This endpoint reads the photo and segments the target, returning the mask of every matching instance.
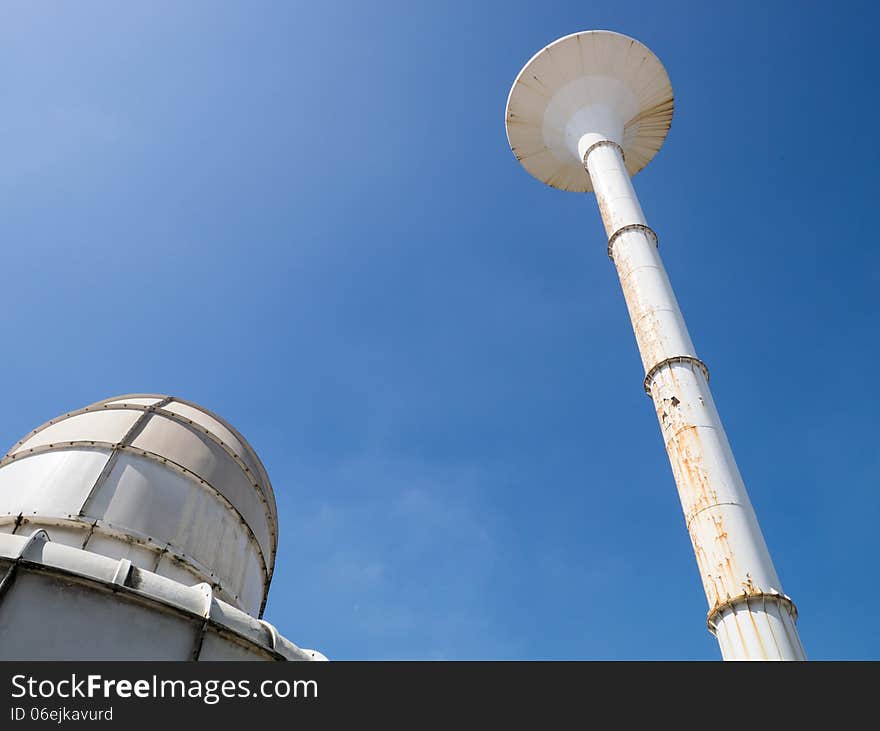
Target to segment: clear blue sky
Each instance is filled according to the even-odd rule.
[[[705,627],[705,600],[624,304],[593,198],[546,189],[520,168],[507,146],[503,121],[506,96],[517,71],[534,52],[561,35],[592,28],[614,29],[644,41],[665,63],[677,96],[672,130],[660,154],[635,180],[699,352],[711,369],[715,397],[786,590],[800,607],[802,637],[810,658],[878,658],[877,522],[880,510],[877,394],[879,257],[877,226],[878,10],[871,3],[828,3],[438,2],[363,3],[153,2],[4,2],[0,7],[0,306],[6,322],[0,377],[4,392],[0,439],[5,447],[47,418],[107,396],[134,391],[169,392],[198,402],[228,418],[254,444],[278,495],[281,529],[277,568],[266,615],[290,640],[337,658],[717,658],[720,653]]]

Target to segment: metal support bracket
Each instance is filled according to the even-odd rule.
[[[205,606],[203,610],[203,620],[197,635],[190,660],[198,662],[207,629],[210,622],[210,617],[213,600],[213,588],[206,582],[196,586],[203,588],[205,599]]]
[[[10,588],[16,577],[18,568],[27,550],[38,540],[49,541],[50,539],[47,533],[44,529],[38,529],[31,534],[26,540],[0,582],[0,602]]]
[[[124,558],[119,560],[116,571],[112,580],[112,584],[122,587],[126,585],[132,566],[132,564],[130,560]]]
[[[275,651],[277,646],[277,640],[278,636],[276,628],[272,624],[267,621],[262,619],[257,619],[260,623],[267,631],[269,637],[271,650]]]
[[[769,600],[777,603],[786,609],[793,621],[797,620],[798,614],[796,606],[789,596],[774,592],[753,592],[737,595],[715,606],[709,613],[707,617],[707,628],[713,636],[717,636],[717,618],[727,609],[735,610],[736,605],[743,604],[748,608],[750,600],[759,600],[764,603]]]
[[[659,248],[659,242],[658,237],[655,231],[646,225],[637,223],[626,225],[618,229],[609,237],[607,247],[607,252],[610,259],[614,260],[613,253],[613,246],[617,238],[623,234],[632,231],[641,231],[654,240],[655,247]]]
[[[650,397],[652,396],[651,387],[651,383],[656,373],[664,367],[676,363],[686,363],[697,366],[701,370],[708,383],[709,377],[709,373],[708,368],[705,363],[695,356],[674,356],[660,361],[651,368],[647,373],[644,380],[643,385],[646,394]]]
[[[597,148],[603,146],[611,146],[617,149],[617,150],[621,156],[621,158],[625,160],[625,154],[623,148],[617,143],[608,139],[604,139],[596,142],[589,146],[585,151],[582,159],[585,167],[587,166],[587,160],[590,153]]]

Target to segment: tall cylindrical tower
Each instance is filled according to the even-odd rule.
[[[541,50],[523,67],[510,92],[506,114],[507,135],[514,154],[531,174],[551,186],[570,191],[595,192],[608,239],[607,252],[617,269],[645,371],[644,388],[654,403],[709,605],[708,626],[719,642],[723,659],[760,659],[805,660],[797,629],[794,603],[783,592],[711,394],[708,368],[698,357],[659,254],[658,237],[648,225],[630,179],[653,158],[669,130],[673,109],[673,92],[664,67],[648,48],[631,38],[608,31],[587,31],[563,37]]]

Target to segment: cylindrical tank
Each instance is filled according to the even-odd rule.
[[[101,401],[51,420],[18,441],[0,462],[0,654],[4,657],[72,657],[81,658],[154,657],[190,659],[206,654],[205,637],[234,637],[233,646],[247,648],[244,654],[307,659],[320,654],[301,651],[260,620],[273,571],[277,541],[277,508],[267,473],[251,446],[232,426],[208,410],[177,397],[148,394],[131,394]],[[80,639],[84,655],[30,627],[36,621]],[[178,636],[189,637],[194,622],[197,636],[188,648],[158,641],[157,628],[179,625]],[[119,647],[99,639],[103,635],[114,637],[114,626],[121,631]],[[22,641],[31,645],[26,655],[14,650]],[[214,648],[208,655],[228,657]],[[144,645],[136,639],[142,629]]]
[[[50,420],[16,443],[0,463],[0,531],[21,534],[37,528],[49,528],[52,540],[117,559],[126,558],[139,567],[186,584],[209,583],[218,597],[255,616],[261,616],[273,569],[277,538],[277,510],[268,477],[255,452],[231,426],[215,414],[182,399],[156,395],[134,394],[102,401]]]

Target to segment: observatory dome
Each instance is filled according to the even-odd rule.
[[[267,473],[251,446],[230,424],[208,410],[177,397],[148,394],[134,394],[107,399],[50,420],[17,442],[0,462],[0,533],[27,535],[44,528],[52,541],[118,560],[127,559],[133,566],[186,585],[207,583],[217,598],[255,617],[261,617],[273,571],[277,542],[277,508]]]

